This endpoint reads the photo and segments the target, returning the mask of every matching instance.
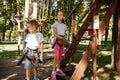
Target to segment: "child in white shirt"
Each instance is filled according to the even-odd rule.
[[[43,55],[43,41],[44,41],[42,33],[38,32],[37,29],[38,25],[39,25],[37,21],[35,20],[29,20],[31,21],[27,22],[27,26],[29,32],[31,32],[27,34],[25,40],[26,45],[26,49],[28,50],[27,56],[32,59],[33,57],[33,56],[38,59],[39,58],[38,53],[38,49],[42,50],[41,51],[41,58]],[[24,68],[26,69],[26,76],[27,80],[30,80],[31,69],[33,68],[34,70],[34,80],[39,80],[38,76],[37,67],[39,66],[34,66],[31,62],[31,61],[26,58],[25,60],[25,64]]]

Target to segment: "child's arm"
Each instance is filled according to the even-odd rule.
[[[54,26],[53,28],[53,32],[54,36],[55,36],[60,39],[62,39],[62,37],[57,34],[57,30]]]
[[[40,50],[42,54],[44,50],[43,40],[40,44]]]

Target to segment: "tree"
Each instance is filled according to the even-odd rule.
[[[0,25],[2,36],[2,40],[5,40],[5,34],[6,30],[8,30],[12,28],[13,27],[13,23],[12,22],[13,18],[16,13],[17,9],[16,10],[16,5],[15,1],[17,0],[7,0],[9,1],[5,0],[0,0],[0,12],[1,10],[0,15],[0,21],[1,19],[0,23],[1,21]]]

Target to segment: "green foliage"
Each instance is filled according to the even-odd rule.
[[[56,19],[57,12],[58,10],[62,10],[65,14],[65,18],[75,6],[77,3],[75,2],[79,0],[71,0],[73,1],[69,0],[49,0],[49,4],[47,4],[47,0],[45,0],[45,4],[46,6],[49,5],[48,15],[49,14],[47,17],[49,18],[46,18],[50,21],[44,26],[44,29],[42,29],[45,36],[50,36],[52,32],[51,30],[51,26],[54,22]],[[3,31],[1,30],[5,29],[5,31],[9,29],[11,30],[15,30],[16,29],[15,26],[16,28],[15,24],[16,24],[15,20],[11,20],[11,18],[15,18],[15,16],[17,13],[17,1],[15,0],[8,0],[7,4],[5,5],[2,4],[2,0],[1,0],[1,4],[0,7],[1,5],[0,11],[1,9],[0,16],[1,19],[0,24],[0,30]],[[20,0],[20,12],[22,16],[24,16],[24,12],[25,0]],[[82,6],[84,5],[81,5],[80,9],[77,11],[76,16],[77,18],[77,16],[80,17],[80,14],[81,16],[83,9],[82,11],[83,7]],[[71,30],[70,25],[71,27],[71,17],[70,20],[65,23],[67,24],[69,28],[68,27],[69,32]],[[57,7],[53,6],[53,3],[56,1],[57,2],[57,6],[55,6]],[[43,16],[41,15],[43,13],[39,12],[38,10],[38,13],[41,13],[41,14],[39,14],[39,16]],[[9,20],[9,23],[6,27],[6,25]],[[41,2],[39,4],[38,6],[40,6],[43,4],[40,4]],[[21,24],[23,24],[22,22]]]
[[[14,25],[13,22],[13,17],[14,19],[16,12],[17,14],[17,7],[16,3],[17,5],[16,0],[7,0],[6,1],[6,4],[2,4],[4,3],[2,2],[6,0],[4,0],[0,0],[0,33],[5,34],[6,31],[9,30],[14,30],[12,29]]]
[[[45,0],[45,14],[43,15],[47,15],[47,21],[48,21],[46,25],[43,28],[45,29],[42,29],[45,36],[49,36],[49,38],[52,33],[51,29],[51,25],[55,22],[57,16],[56,16],[58,11],[61,10],[65,13],[65,17],[69,14],[74,7],[78,4],[80,0],[49,0],[49,5],[47,2],[48,0]],[[3,5],[2,1],[4,0],[0,0],[0,33],[3,33],[7,31],[8,30],[9,30],[13,31],[17,29],[16,24],[17,26],[17,23],[15,19],[15,15],[17,14],[17,0],[5,0],[7,1],[6,5]],[[76,24],[76,33],[77,33],[80,27],[84,21],[84,20],[80,22],[78,22],[81,17],[82,17],[87,10],[86,6],[84,2],[82,2],[82,3],[79,8],[75,14]],[[23,20],[25,5],[25,0],[19,0],[20,2],[19,9],[20,7],[20,12],[22,16],[21,20],[22,19]],[[44,0],[39,0],[38,7],[39,7],[38,14],[38,19],[39,17],[38,21],[41,20],[41,19],[43,12],[44,11],[40,11],[44,8],[40,6],[43,5],[42,1]],[[68,27],[68,31],[70,35],[71,30],[71,26],[72,16],[71,16],[68,21],[65,22],[65,23]],[[103,17],[105,13],[102,13],[98,14],[100,17],[101,18]],[[30,9],[30,13],[31,15],[32,8],[32,4],[31,2]],[[23,30],[24,22],[21,22],[21,26]],[[111,30],[112,27],[112,21],[111,19],[110,26],[109,24]],[[109,6],[103,6],[100,8],[105,8]],[[53,5],[56,1],[57,5]],[[93,0],[88,0],[87,1],[91,1]],[[48,9],[47,11],[47,7],[48,5]],[[84,0],[82,1],[86,1],[86,0]],[[48,16],[47,14],[48,12]]]

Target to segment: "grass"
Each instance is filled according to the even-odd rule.
[[[17,44],[17,41],[0,41],[1,46],[2,45],[7,44]]]
[[[97,76],[96,80],[120,80],[120,74],[115,71],[111,66],[111,58],[112,50],[111,52],[112,48],[111,46],[98,46],[97,51]],[[91,58],[87,67],[87,69],[86,69],[84,74],[81,80],[94,80],[92,79],[93,75],[93,58]],[[85,51],[87,46],[85,45],[79,45],[76,51],[76,54],[74,56],[75,62],[77,63],[81,60],[83,51]]]
[[[107,58],[103,59],[101,59],[101,58],[109,56],[109,58],[111,58],[111,51],[112,53],[111,48],[113,47],[109,46],[98,46],[97,51],[96,55],[97,54],[98,61],[101,60],[99,61],[103,60],[107,61],[108,59],[109,61],[111,60]],[[87,47],[87,45],[79,45],[77,48],[75,54],[76,52],[75,56],[74,54],[75,62],[78,63],[82,56],[83,51],[85,51]]]
[[[16,51],[7,51],[3,50],[5,51],[0,51],[0,60],[1,60],[14,59],[18,57],[18,52]]]
[[[107,61],[109,60],[110,61],[110,59],[106,58],[104,59],[104,57],[109,56],[109,58],[110,58],[111,52],[110,50],[111,50],[111,47],[106,47],[106,48],[104,48],[102,47],[97,49],[98,62],[99,60],[103,62],[102,60]],[[18,56],[18,53],[17,50],[11,51],[9,50],[9,51],[7,49],[6,50],[2,50],[0,51],[0,60],[4,60],[4,59],[11,59],[12,58],[13,59],[13,58],[16,58]],[[76,54],[74,56],[75,57],[75,62],[78,63],[82,56],[82,52],[85,51],[87,46],[86,45],[79,45],[78,48],[76,49]],[[51,51],[54,51],[50,48],[51,46],[50,44],[45,44],[44,48],[45,47],[45,50],[44,50],[45,52],[51,52]],[[11,44],[7,44],[11,46],[13,46]],[[3,43],[2,45],[4,45]],[[5,43],[6,44],[6,43]],[[9,48],[9,47],[8,47]],[[103,59],[102,59],[103,58]],[[101,59],[101,60],[100,59]]]
[[[9,43],[8,45],[5,41],[5,43],[0,44],[0,62],[1,60],[14,59],[18,57],[18,51],[17,48],[18,50],[17,46],[18,48],[17,44],[11,44],[11,42],[7,42]],[[44,48],[44,52],[47,53],[51,52],[54,50],[51,48],[51,44],[49,44],[45,43]],[[21,57],[22,55],[22,45],[20,46],[21,48],[20,47],[21,50]]]

